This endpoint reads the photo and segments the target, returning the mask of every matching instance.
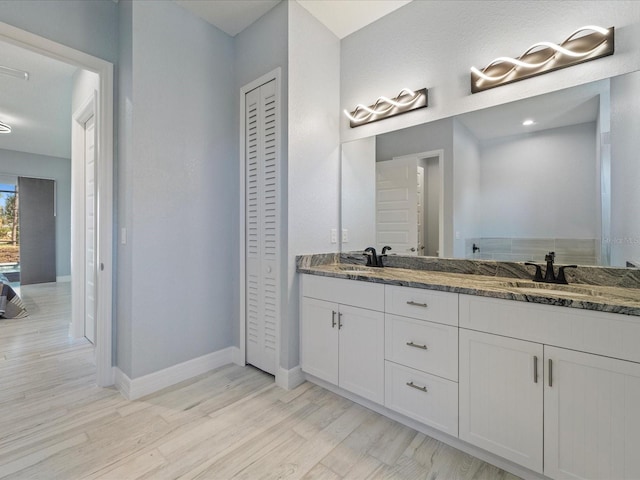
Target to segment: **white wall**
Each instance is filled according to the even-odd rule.
[[[0,174],[5,174],[16,177],[21,176],[52,179],[56,181],[56,197],[57,205],[56,228],[56,273],[58,277],[70,275],[71,229],[71,160],[67,159],[0,149]]]
[[[298,365],[299,355],[298,310],[298,279],[295,269],[295,255],[322,252],[338,252],[339,244],[330,244],[330,229],[339,227],[340,170],[339,105],[340,77],[340,40],[296,2],[288,2],[289,12],[289,123],[288,156],[288,285],[289,298],[286,315],[283,319],[281,365],[287,369]]]
[[[603,1],[541,1],[535,0],[506,2],[501,0],[479,1],[470,0],[458,1],[435,0],[431,1],[414,1],[372,24],[343,39],[341,57],[341,95],[340,108],[350,110],[358,103],[371,104],[381,95],[396,95],[404,86],[415,89],[429,87],[429,107],[391,119],[351,129],[346,118],[341,118],[341,141],[347,141],[556,90],[640,69],[640,58],[637,47],[640,43],[640,9],[637,2]],[[534,43],[541,41],[560,42],[576,29],[593,23],[616,28],[616,53],[612,56],[476,94],[470,95],[470,66],[482,67],[498,56],[518,56]]]
[[[594,211],[599,208],[596,192],[596,123],[588,123],[505,138],[484,143],[481,147],[480,171],[481,197],[480,207],[481,237],[574,238],[592,239],[600,236]]]
[[[349,242],[342,244],[342,252],[363,250],[368,247],[375,244],[376,232],[376,196],[375,137],[371,137],[341,144],[341,228],[348,230]]]
[[[625,267],[628,260],[640,265],[640,222],[638,210],[640,203],[640,162],[638,158],[638,135],[640,131],[640,72],[611,79],[611,235],[610,240],[612,265]]]
[[[229,227],[229,219],[237,214],[238,190],[237,166],[238,156],[237,99],[230,93],[234,91],[234,54],[232,38],[171,1],[132,2],[132,127],[130,164],[119,171],[121,182],[127,182],[131,192],[130,209],[121,204],[121,214],[128,228],[126,249],[130,250],[131,291],[118,293],[128,295],[131,306],[131,378],[138,377],[221,349],[232,345],[233,286],[228,274],[238,268],[232,253],[237,247],[237,231]]]
[[[454,161],[453,170],[454,192],[454,216],[453,220],[454,234],[454,244],[453,253],[454,257],[465,258],[465,239],[479,236],[480,228],[480,214],[479,201],[481,193],[480,176],[481,169],[480,150],[477,140],[460,121],[453,119],[453,155]]]

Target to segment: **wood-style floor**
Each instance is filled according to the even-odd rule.
[[[395,478],[416,479],[516,479],[505,472],[310,383],[306,383],[292,391],[285,391],[274,385],[272,377],[251,367],[227,366],[138,401],[126,401],[114,388],[96,388],[93,349],[89,341],[69,339],[70,291],[68,283],[22,287],[22,296],[31,317],[19,320],[0,320],[0,478],[17,479],[230,479],[288,478],[323,479]]]

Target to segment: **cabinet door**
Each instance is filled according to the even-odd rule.
[[[384,313],[340,305],[339,368],[339,383],[340,387],[380,404],[384,403]]]
[[[543,378],[542,373],[543,345],[495,335],[460,329],[459,416],[459,430],[461,439],[540,473],[543,467]]]
[[[544,425],[545,475],[557,479],[640,479],[640,364],[569,350],[544,346],[546,375],[544,396],[545,408],[545,421]],[[549,375],[549,360],[552,368]]]
[[[303,371],[338,386],[338,305],[330,302],[303,297],[302,302],[301,333],[301,367]]]

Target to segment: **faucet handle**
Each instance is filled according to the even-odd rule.
[[[533,263],[527,262],[525,262],[525,265],[532,266],[536,267],[535,275],[533,279],[534,281],[539,282],[543,281],[541,266]]]
[[[556,283],[561,284],[568,284],[568,283],[565,276],[565,269],[568,268],[577,268],[577,265],[566,265],[564,266],[560,266],[559,269],[558,275],[556,281]]]

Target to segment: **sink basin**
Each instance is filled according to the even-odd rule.
[[[371,267],[366,266],[353,264],[354,265],[344,264],[343,265],[339,265],[335,267],[338,271],[345,273],[355,273],[372,272],[375,270]]]
[[[501,286],[515,289],[519,292],[533,294],[542,294],[546,293],[554,295],[573,296],[603,296],[604,294],[593,289],[583,286],[558,284],[527,281],[513,281],[509,282],[504,282]]]

